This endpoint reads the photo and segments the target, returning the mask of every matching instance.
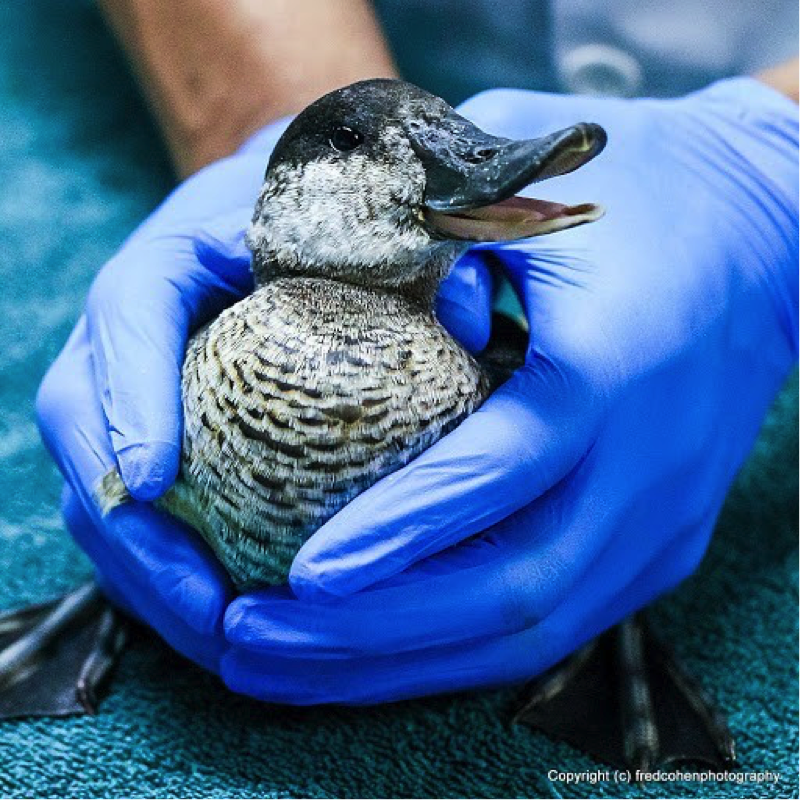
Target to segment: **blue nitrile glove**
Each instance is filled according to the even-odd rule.
[[[38,420],[45,441],[68,483],[62,508],[71,533],[96,564],[99,581],[115,602],[151,625],[177,649],[215,672],[222,645],[222,617],[231,594],[230,584],[216,560],[194,532],[143,502],[125,506],[101,520],[91,496],[98,479],[116,464],[131,494],[139,501],[154,500],[170,487],[178,470],[182,425],[180,374],[187,334],[251,289],[250,258],[243,241],[269,155],[289,120],[269,125],[231,157],[210,166],[182,184],[129,239],[95,279],[84,315],[42,384],[37,403]],[[483,267],[475,265],[449,280],[442,311],[469,347],[481,348],[488,338],[489,290]]]
[[[187,333],[250,290],[249,258],[243,240],[270,150],[287,123],[275,123],[253,138],[236,154],[208,167],[185,182],[138,228],[96,278],[85,310],[65,347],[43,381],[37,400],[38,421],[45,441],[67,482],[62,507],[69,530],[95,563],[99,582],[115,602],[154,627],[173,647],[216,672],[223,643],[221,620],[232,592],[224,571],[198,536],[145,502],[127,505],[101,520],[92,498],[92,490],[104,473],[117,464],[131,494],[140,501],[152,500],[169,488],[177,472],[181,440],[180,370]]]
[[[373,702],[523,679],[540,671],[686,577],[699,564],[730,483],[752,445],[766,411],[797,357],[797,108],[790,101],[751,79],[736,79],[672,101],[564,97],[517,91],[490,91],[465,104],[464,113],[493,134],[530,138],[587,119],[608,129],[609,147],[596,161],[568,176],[534,187],[531,194],[566,203],[602,202],[608,215],[600,222],[539,239],[472,251],[465,263],[504,267],[521,298],[532,331],[526,365],[459,428],[404,468],[358,497],[310,539],[294,561],[289,589],[264,590],[233,600],[225,616],[225,634],[232,647],[221,659],[222,676],[231,688],[265,699],[295,703]]]

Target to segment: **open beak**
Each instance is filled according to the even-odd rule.
[[[415,125],[409,133],[412,145],[426,171],[426,189],[423,212],[426,224],[437,234],[445,238],[476,242],[513,240],[550,233],[599,219],[603,214],[603,207],[590,203],[571,206],[540,200],[515,196],[518,191],[535,182],[571,172],[594,158],[605,147],[606,135],[602,127],[591,123],[581,123],[542,138],[518,141],[490,136],[462,117],[453,112],[443,119]]]

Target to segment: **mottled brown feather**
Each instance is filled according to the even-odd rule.
[[[400,294],[366,289],[336,281],[313,278],[285,278],[272,281],[227,310],[190,340],[183,369],[184,441],[179,479],[158,505],[198,529],[241,589],[285,582],[292,559],[305,540],[349,501],[381,478],[404,465],[450,430],[484,401],[490,385],[480,365],[439,325],[430,311]],[[99,491],[113,507],[124,492],[112,476]]]

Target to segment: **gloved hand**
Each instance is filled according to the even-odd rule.
[[[222,676],[231,688],[268,700],[295,703],[383,701],[523,679],[540,671],[686,577],[700,561],[729,485],[752,445],[766,410],[797,357],[797,107],[749,78],[722,82],[685,98],[667,101],[572,98],[517,91],[490,91],[469,101],[462,111],[490,132],[514,138],[533,137],[584,119],[601,123],[609,134],[608,148],[598,159],[573,174],[533,188],[534,195],[566,203],[603,202],[609,213],[598,223],[534,240],[473,250],[461,265],[480,277],[488,265],[504,268],[520,297],[532,330],[526,364],[469,419],[419,458],[358,497],[310,539],[294,561],[289,589],[258,591],[234,600],[225,615],[225,634],[232,647],[221,659]]]
[[[265,129],[234,155],[204,169],[181,185],[134,233],[94,280],[86,308],[64,349],[44,379],[36,403],[41,433],[67,482],[62,507],[69,530],[95,563],[98,580],[113,601],[152,626],[176,649],[216,672],[223,643],[221,620],[232,591],[223,569],[196,534],[144,501],[123,507],[102,520],[91,496],[99,477],[117,464],[130,493],[139,501],[153,500],[169,488],[177,473],[182,431],[179,372],[188,333],[251,289],[249,258],[243,239],[271,148],[286,125],[283,121]]]
[[[223,646],[222,617],[231,595],[231,585],[217,561],[196,534],[146,503],[166,492],[177,474],[182,432],[180,373],[187,335],[251,289],[250,256],[242,241],[272,148],[288,122],[284,121],[266,127],[231,157],[210,166],[182,184],[129,239],[95,279],[85,311],[65,347],[43,381],[37,400],[37,417],[43,437],[67,482],[62,508],[70,532],[95,563],[98,580],[113,601],[157,630],[174,648],[215,672]],[[455,275],[443,297],[443,317],[453,319],[468,346],[482,348],[488,337],[489,291],[483,268],[478,266]],[[122,507],[101,520],[91,495],[99,477],[116,465],[137,503]]]

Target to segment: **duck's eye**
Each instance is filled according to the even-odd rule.
[[[340,126],[334,130],[330,138],[330,143],[333,148],[341,152],[347,152],[357,148],[363,141],[363,135],[358,131],[346,126]]]

